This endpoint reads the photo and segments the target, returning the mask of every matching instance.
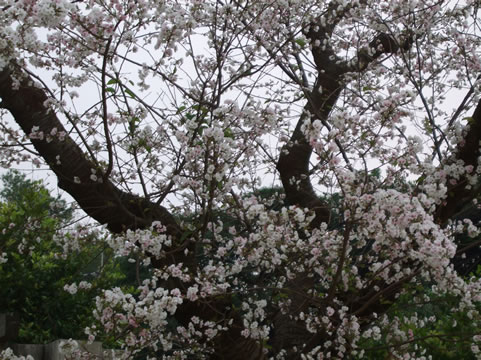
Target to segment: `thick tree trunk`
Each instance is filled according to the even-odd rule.
[[[154,221],[160,221],[167,229],[167,234],[173,237],[175,246],[181,248],[188,246],[193,251],[194,244],[179,244],[183,231],[172,214],[165,207],[153,203],[141,197],[122,191],[106,178],[103,182],[90,180],[94,168],[99,179],[103,174],[95,164],[67,134],[63,140],[55,137],[48,141],[44,139],[32,139],[32,144],[58,178],[59,187],[69,193],[89,216],[115,233],[121,233],[128,229],[132,230],[146,228]],[[53,128],[59,133],[66,131],[55,113],[46,106],[47,95],[45,91],[33,85],[34,80],[13,63],[9,68],[4,68],[0,73],[0,107],[8,110],[26,135],[31,134],[34,127],[38,127],[37,133],[50,134]],[[215,351],[212,358],[216,359],[261,360],[265,357],[262,347],[259,343],[241,336],[242,320],[238,318],[231,331],[219,337],[214,345]],[[229,305],[222,301],[212,303],[207,307],[199,303],[186,302],[177,310],[179,323],[187,325],[193,315],[207,320],[225,312]],[[190,250],[188,257],[181,251],[171,253],[166,259],[151,258],[154,267],[182,263],[195,269],[195,252]],[[181,288],[186,285],[173,281],[163,285],[173,288]],[[11,75],[22,79],[18,88],[14,88]]]
[[[156,219],[164,225],[178,247],[185,246],[176,242],[181,240],[183,231],[172,214],[162,206],[121,190],[107,178],[100,182],[91,180],[92,169],[97,172],[98,178],[102,178],[102,169],[98,168],[94,159],[90,159],[68,135],[63,139],[53,135],[51,140],[32,139],[32,144],[57,176],[59,186],[70,194],[87,214],[116,233],[148,227]],[[312,210],[316,215],[310,226],[315,227],[329,221],[330,211],[315,193],[309,175],[309,161],[313,150],[300,128],[308,115],[310,121],[319,120],[326,122],[343,88],[342,73],[353,69],[334,64],[325,53],[313,53],[314,59],[320,73],[315,86],[323,91],[306,93],[308,102],[288,144],[282,149],[277,166],[289,203]],[[47,94],[32,84],[34,80],[14,64],[0,72],[0,107],[8,110],[25,133],[29,135],[34,127],[45,136],[55,129],[58,134],[66,131],[55,113],[46,106]],[[236,318],[232,329],[216,341],[214,359],[264,359],[263,347],[258,342],[241,337],[242,319]],[[311,348],[327,339],[321,334],[315,338],[298,322],[281,313],[270,316],[275,326],[270,343],[275,351],[308,343]],[[481,135],[481,101],[473,114],[470,128],[465,138],[465,144],[456,154],[457,158],[477,170]],[[477,194],[466,188],[466,179],[461,179],[458,184],[450,187],[446,202],[437,208],[436,217],[438,222],[444,224]],[[286,286],[294,313],[310,305],[307,290],[313,287],[313,279],[299,273],[297,278]],[[200,305],[187,302],[179,309],[179,321],[186,324],[194,314],[205,318],[226,312],[230,305],[220,301],[210,305],[212,314]],[[365,317],[371,313],[384,311],[388,307],[380,303],[387,298],[365,293],[366,301],[359,297],[352,299],[350,313]],[[383,35],[371,43],[377,50],[373,52],[360,52],[357,71],[365,70],[368,63],[385,53],[392,53],[400,49]],[[169,256],[168,263],[190,262],[195,263],[193,251],[187,260],[182,251]],[[14,88],[11,77],[12,73],[22,79],[18,88]],[[313,39],[323,40],[321,32],[307,34]],[[399,289],[395,287],[386,295],[394,297]],[[158,266],[166,265],[154,259],[153,263]],[[288,356],[298,357],[294,352]],[[384,50],[379,50],[379,43]]]
[[[54,130],[58,134],[67,132],[53,111],[46,106],[47,96],[44,91],[34,85],[34,80],[13,64],[8,68],[3,69],[0,73],[0,96],[2,100],[0,106],[10,112],[17,123],[28,136],[36,126],[36,133],[43,132],[44,139],[32,139],[33,146],[57,176],[59,186],[71,195],[88,215],[102,224],[106,225],[112,231],[117,233],[130,229],[144,228],[149,226],[153,220],[160,220],[167,228],[169,234],[175,237],[180,236],[181,230],[174,218],[164,207],[154,204],[134,195],[121,191],[107,179],[101,182],[91,180],[92,170],[96,171],[97,177],[101,178],[102,172],[68,135],[63,140],[57,136],[53,136],[48,142],[45,138]],[[11,75],[22,79],[18,88],[14,88]]]
[[[463,176],[459,179],[456,179],[455,183],[448,182],[448,190],[447,197],[444,203],[438,206],[436,213],[436,219],[438,223],[446,225],[449,220],[454,218],[465,206],[470,204],[481,192],[481,188],[479,184],[468,186],[469,182],[467,176]],[[469,129],[465,135],[463,144],[456,151],[451,161],[461,160],[465,166],[472,166],[473,169],[471,174],[477,176],[476,173],[479,165],[481,132],[481,99],[477,105],[469,122]]]

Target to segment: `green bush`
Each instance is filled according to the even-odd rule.
[[[84,328],[93,322],[92,311],[95,304],[95,297],[100,294],[101,289],[124,284],[125,278],[122,262],[113,258],[113,254],[97,239],[92,238],[79,249],[70,253],[67,257],[61,256],[62,250],[61,246],[55,242],[56,231],[72,221],[72,211],[60,197],[53,198],[41,181],[30,181],[18,172],[12,171],[1,177],[4,185],[0,193],[0,230],[0,254],[6,253],[7,262],[0,264],[0,312],[17,312],[20,317],[20,326],[19,337],[14,341],[26,343],[45,343],[60,338],[85,338]],[[86,281],[92,285],[89,290],[79,290],[75,296],[64,290],[64,285]]]

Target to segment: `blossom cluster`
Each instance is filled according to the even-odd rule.
[[[65,255],[79,249],[83,242],[103,238],[116,255],[139,259],[150,273],[132,293],[120,288],[105,289],[94,305],[96,322],[86,330],[90,341],[105,336],[116,339],[129,356],[144,352],[167,359],[217,356],[218,345],[231,338],[271,358],[369,358],[371,349],[385,346],[394,359],[429,358],[421,341],[423,327],[439,328],[439,317],[425,315],[427,303],[449,299],[449,311],[474,326],[480,325],[481,279],[458,272],[455,265],[466,241],[475,245],[481,231],[478,222],[466,214],[477,206],[478,179],[481,172],[478,133],[480,50],[478,6],[476,1],[448,2],[434,0],[352,1],[285,0],[228,2],[191,0],[179,1],[118,0],[78,2],[63,0],[20,1],[0,0],[0,72],[7,67],[25,72],[12,71],[13,91],[28,86],[44,91],[48,99],[38,106],[48,109],[65,127],[45,125],[50,120],[33,110],[35,121],[23,135],[1,112],[0,128],[4,134],[0,163],[6,165],[30,159],[48,146],[49,165],[72,192],[87,188],[112,192],[113,196],[99,209],[92,209],[91,198],[79,203],[93,216],[119,205],[132,222],[121,232],[105,235],[105,229],[92,233],[87,225],[75,225],[55,236]],[[92,163],[83,173],[74,166],[65,180],[70,152]],[[17,250],[24,255],[42,238],[26,236]],[[91,285],[85,282],[66,284],[64,289],[73,295]],[[473,329],[471,352],[479,357],[480,336]],[[398,316],[396,305],[404,302],[414,309],[408,316]],[[34,235],[41,225],[33,218],[23,233]],[[462,91],[461,104],[448,103]],[[0,263],[7,262],[7,255],[0,252]],[[17,231],[15,223],[3,233]],[[27,76],[38,81],[25,84]],[[43,166],[36,157],[32,165]]]

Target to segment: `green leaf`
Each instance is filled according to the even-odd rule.
[[[182,112],[186,109],[186,106],[180,106],[177,110],[176,114],[180,114]]]
[[[370,170],[369,176],[373,177],[379,180],[381,179],[381,172],[379,168],[376,168],[371,171]]]
[[[430,120],[426,117],[423,120],[423,128],[428,132],[432,132],[432,128]]]
[[[298,44],[301,48],[302,50],[306,45],[306,40],[303,38],[298,38],[296,39],[295,40],[296,44]]]
[[[138,117],[132,117],[129,121],[129,133],[132,137],[134,135],[135,131],[137,128],[138,127],[137,124],[138,122],[139,124],[140,120]]]
[[[135,99],[136,97],[136,96],[130,89],[126,88],[125,91],[130,97]]]
[[[224,131],[224,137],[233,139],[234,137],[232,130],[230,128],[226,128]]]

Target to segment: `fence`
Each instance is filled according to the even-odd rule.
[[[14,354],[18,356],[25,356],[30,355],[36,360],[65,360],[67,357],[62,350],[62,344],[67,340],[59,339],[47,344],[20,344],[13,342],[18,334],[19,325],[18,317],[10,313],[0,313],[0,352],[9,347],[13,350]],[[88,352],[91,359],[106,360],[114,360],[122,355],[122,350],[115,350],[103,349],[102,343],[96,342],[89,344],[85,341],[77,340],[78,348],[83,352]]]

